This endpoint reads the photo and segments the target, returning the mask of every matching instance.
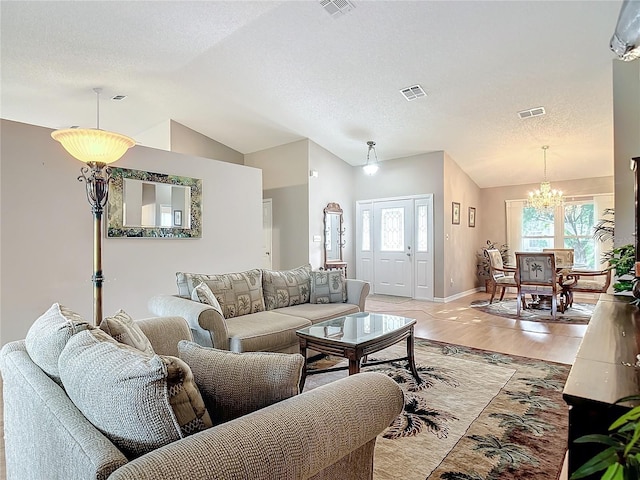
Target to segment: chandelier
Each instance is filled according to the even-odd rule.
[[[366,163],[363,167],[365,174],[369,175],[373,175],[377,172],[379,168],[377,154],[375,148],[376,143],[373,141],[367,141],[368,149]],[[369,158],[372,151],[374,155],[374,159]]]
[[[537,210],[544,210],[562,205],[564,201],[561,191],[551,188],[551,184],[547,181],[546,174],[546,152],[549,147],[549,145],[542,146],[544,154],[544,176],[539,189],[529,193],[527,202],[527,206],[531,207]]]

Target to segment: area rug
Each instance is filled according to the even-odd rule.
[[[567,324],[587,324],[592,316],[595,306],[595,304],[582,303],[574,302],[573,306],[569,308],[563,313],[558,310],[555,321],[551,316],[550,310],[522,309],[520,317],[517,316],[516,309],[517,304],[515,299],[506,299],[502,301],[495,300],[491,305],[488,300],[476,300],[471,302],[470,306],[486,313],[507,318],[539,322],[551,322]]]
[[[406,362],[396,362],[362,368],[387,374],[400,385],[405,395],[405,410],[377,440],[374,461],[374,479],[433,480],[557,480],[562,467],[566,449],[568,417],[567,407],[562,398],[562,391],[570,366],[431,341],[417,339],[415,343],[416,363],[422,382],[418,385],[406,368]],[[308,375],[304,391],[346,376],[345,371]],[[375,354],[376,360],[401,357],[407,353],[403,345],[396,345]],[[343,360],[332,357],[309,365],[310,369],[327,367]]]

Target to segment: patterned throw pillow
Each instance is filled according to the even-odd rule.
[[[49,309],[36,320],[30,328],[25,339],[26,349],[29,355],[36,364],[55,381],[60,382],[58,363],[59,357],[69,339],[78,332],[92,328],[80,315],[55,302]]]
[[[114,316],[104,318],[100,325],[100,329],[107,333],[118,342],[128,345],[148,354],[152,355],[155,353],[150,341],[139,327],[127,313],[120,309]]]
[[[208,286],[205,282],[200,282],[193,290],[191,294],[191,300],[209,305],[213,307],[221,316],[223,313],[219,302],[216,297]]]
[[[262,270],[262,283],[266,310],[270,310],[300,304],[308,303],[310,298],[310,284],[311,264],[286,271],[280,271]]]
[[[59,365],[62,382],[67,394],[87,419],[107,437],[130,459],[134,458],[196,432],[211,427],[212,423],[190,369],[183,361],[175,357],[148,354],[116,341],[100,329],[82,331],[70,339],[60,356]]]
[[[320,304],[335,303],[341,303],[346,302],[347,298],[346,293],[346,284],[342,270],[329,270],[325,271],[312,271],[310,275],[311,283],[311,294],[310,303]]]
[[[259,268],[244,272],[223,274],[207,274],[177,273],[177,282],[180,296],[185,294],[190,298],[194,288],[201,282],[206,283],[219,302],[225,319],[247,314],[260,312],[265,310],[262,286],[262,272]]]

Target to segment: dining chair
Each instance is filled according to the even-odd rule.
[[[520,316],[521,305],[526,305],[524,299],[527,294],[537,296],[542,299],[550,297],[551,303],[551,315],[555,321],[558,308],[558,302],[557,298],[559,293],[558,275],[556,271],[556,257],[554,252],[516,252],[516,269],[515,278],[517,286],[517,316]],[[560,307],[562,312],[565,305],[561,302]]]
[[[562,287],[564,295],[567,299],[567,306],[573,306],[573,293],[577,292],[588,293],[606,293],[611,283],[611,269],[607,264],[606,268],[598,271],[576,270],[572,270],[563,277]]]
[[[497,249],[487,249],[485,252],[489,260],[490,272],[490,276],[489,280],[492,288],[492,292],[490,300],[490,304],[492,303],[498,288],[502,289],[500,297],[500,301],[502,301],[505,293],[506,288],[512,287],[517,288],[514,276],[516,268],[504,266],[501,252]]]
[[[545,248],[542,252],[554,252],[556,259],[556,268],[569,268],[573,267],[574,263],[574,248]]]

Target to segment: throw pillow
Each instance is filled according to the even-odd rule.
[[[130,460],[188,435],[212,426],[211,420],[188,366],[178,358],[148,354],[116,341],[100,329],[93,329],[78,333],[68,341],[59,358],[60,377],[67,394],[84,416],[122,451]]]
[[[223,274],[198,274],[178,272],[177,277],[178,289],[181,296],[186,292],[189,299],[195,287],[202,282],[206,283],[218,300],[225,319],[247,314],[260,312],[265,310],[262,286],[262,272],[259,268],[244,272]]]
[[[78,332],[92,328],[81,316],[58,303],[54,303],[51,307],[34,322],[27,333],[25,340],[26,349],[29,355],[36,364],[56,382],[60,382],[60,376],[58,366],[59,357],[69,339]]]
[[[216,297],[208,286],[205,282],[200,282],[193,290],[190,298],[194,301],[212,306],[221,316],[223,313],[219,302]]]
[[[108,334],[117,341],[135,348],[151,355],[155,353],[150,341],[139,327],[127,313],[121,309],[113,316],[104,318],[100,324],[100,329]]]
[[[320,304],[335,303],[342,303],[347,300],[346,293],[346,284],[342,270],[328,270],[324,271],[315,271],[311,272],[311,294],[310,303]]]
[[[310,282],[311,264],[286,271],[280,271],[262,270],[262,282],[265,306],[266,310],[272,310],[277,308],[286,307],[294,305],[308,303],[310,296]]]
[[[205,347],[182,339],[178,344],[179,355],[189,366],[215,424],[234,419],[298,394],[304,359],[301,354],[291,354],[264,352],[252,352],[238,353]]]

